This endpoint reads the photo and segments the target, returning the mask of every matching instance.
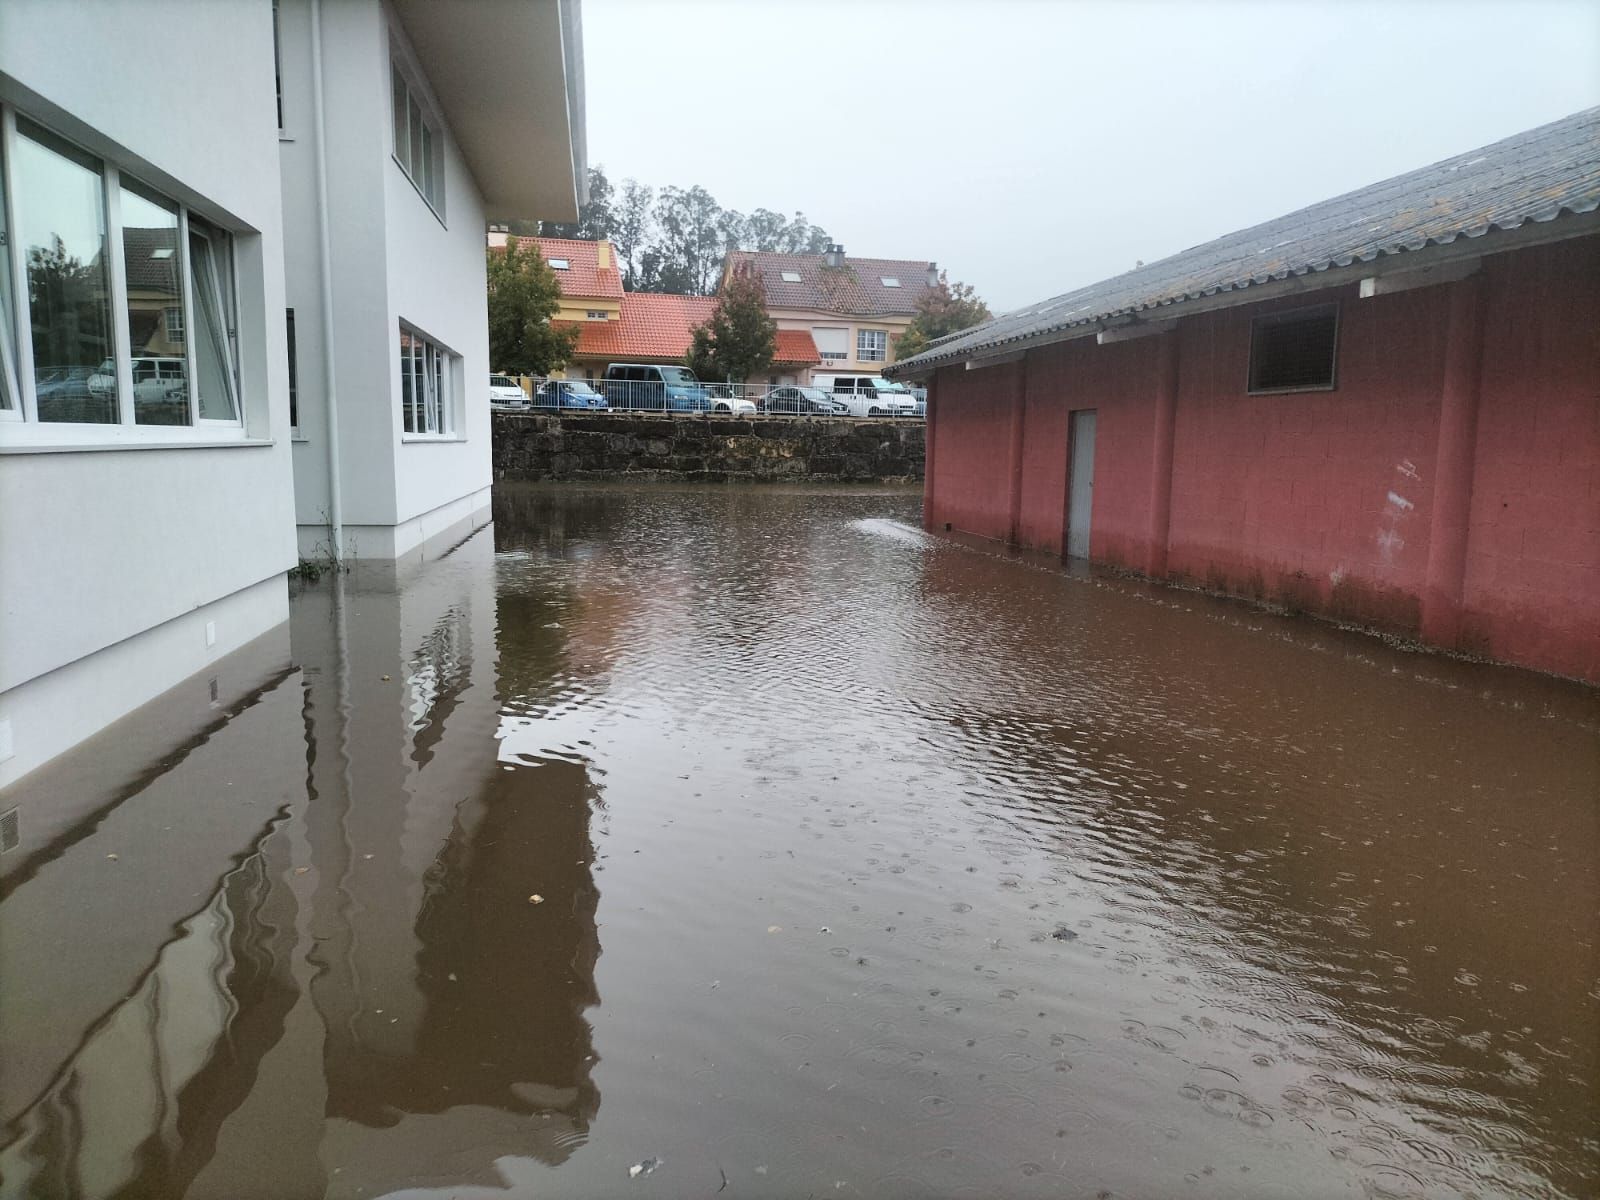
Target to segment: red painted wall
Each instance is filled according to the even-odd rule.
[[[1600,682],[1600,237],[1491,256],[1478,280],[1362,300],[1353,287],[1189,317],[1178,326],[1178,367],[1167,576],[1417,635],[1427,574],[1451,288],[1481,287],[1485,314],[1473,487],[1458,648]],[[1033,351],[1027,357],[1020,544],[1060,552],[1065,515],[1068,413],[1085,407],[1098,410],[1091,559],[1139,570],[1149,562],[1160,337],[1102,346],[1087,338]],[[927,495],[928,523],[1004,539],[1009,533],[1011,403],[1017,366],[939,372],[936,409],[937,473]],[[1252,318],[1264,313],[1331,299],[1341,302],[1335,390],[1252,397],[1245,390]]]
[[[1486,259],[1488,297],[1472,510],[1464,594],[1462,649],[1600,682],[1600,237]]]

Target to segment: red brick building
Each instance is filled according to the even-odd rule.
[[[1595,109],[1218,240],[971,329],[886,372],[930,382],[925,519],[930,528],[955,529],[1331,616],[1533,668],[1600,683],[1600,109]]]

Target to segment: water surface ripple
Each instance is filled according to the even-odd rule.
[[[310,586],[293,601],[291,664],[223,665],[223,698],[185,725],[167,699],[12,791],[26,838],[0,866],[0,1196],[680,1196],[1581,1197],[1600,1193],[1600,716],[1594,691],[1521,673],[1400,652],[1372,639],[1174,591],[1070,574],[932,537],[918,528],[919,497],[893,491],[500,487],[493,526],[402,580],[367,572]]]

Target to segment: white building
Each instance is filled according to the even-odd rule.
[[[5,0],[0,9],[0,574],[0,788],[177,684],[208,688],[211,663],[258,638],[279,639],[287,656],[287,573],[302,555],[414,560],[487,519],[490,464],[483,244],[488,215],[574,219],[585,172],[579,0],[454,0],[131,0],[118,4]]]

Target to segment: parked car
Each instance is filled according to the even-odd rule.
[[[755,415],[759,410],[755,402],[737,396],[731,386],[724,384],[705,384],[705,388],[711,404],[711,411],[739,415]]]
[[[528,397],[516,380],[509,376],[492,374],[489,379],[489,397],[491,406],[504,407],[527,407]]]
[[[611,408],[683,412],[705,412],[711,408],[711,401],[704,386],[687,367],[615,363],[608,366],[602,388]]]
[[[141,356],[132,360],[132,373],[135,402],[146,404],[181,401],[187,405],[188,393],[185,359],[176,356],[170,357]],[[107,357],[86,380],[86,387],[90,395],[103,398],[114,395],[117,387],[115,362]]]
[[[584,380],[550,380],[539,386],[535,394],[534,403],[536,407],[547,408],[601,410],[609,408],[607,399]]]
[[[910,416],[915,413],[916,403],[905,385],[887,380],[880,376],[842,375],[825,374],[812,377],[814,385],[828,390],[834,397],[846,403],[853,416]]]
[[[773,389],[763,400],[764,412],[775,414],[814,415],[848,415],[850,410],[849,404],[841,398],[836,398],[822,388],[796,385],[785,385]]]

